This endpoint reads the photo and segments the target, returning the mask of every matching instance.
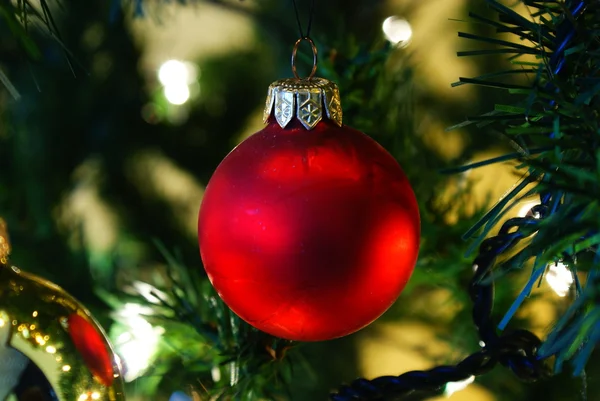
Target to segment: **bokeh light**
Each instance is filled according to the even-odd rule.
[[[198,73],[197,69],[192,63],[175,60],[168,60],[161,65],[158,71],[158,79],[164,87],[164,95],[167,101],[172,104],[177,106],[182,105],[188,101],[191,96],[190,85],[195,85]]]
[[[404,47],[408,45],[412,36],[412,29],[410,24],[406,20],[396,16],[390,16],[384,20],[382,27],[385,36],[387,40],[397,47]]]
[[[164,87],[164,91],[165,97],[169,103],[176,105],[181,105],[188,101],[190,97],[190,92],[189,87],[185,84],[179,84],[177,85],[169,85]]]
[[[545,275],[545,279],[548,284],[555,292],[559,297],[563,297],[567,295],[572,284],[573,284],[574,280],[573,274],[566,265],[559,261],[559,262],[550,264]]]

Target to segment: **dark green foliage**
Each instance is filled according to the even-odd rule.
[[[548,265],[559,261],[569,266],[572,272],[587,272],[587,283],[575,286],[576,300],[557,325],[540,351],[543,356],[557,355],[556,366],[559,372],[564,360],[572,359],[575,365],[575,375],[580,375],[600,335],[598,324],[600,320],[596,279],[598,272],[597,250],[600,243],[599,166],[599,131],[597,74],[600,64],[598,45],[600,7],[597,2],[566,1],[539,2],[523,1],[525,5],[538,9],[531,17],[539,18],[539,23],[524,17],[494,0],[487,0],[489,6],[498,12],[500,23],[475,15],[471,16],[492,27],[499,33],[510,32],[520,44],[474,35],[460,34],[466,38],[494,44],[497,48],[491,51],[515,54],[511,59],[516,69],[486,75],[471,79],[461,78],[460,83],[470,83],[508,90],[516,96],[513,105],[497,105],[494,111],[471,119],[467,123],[476,124],[484,130],[501,131],[519,152],[503,159],[518,156],[522,163],[519,168],[525,179],[474,226],[466,235],[477,234],[474,245],[479,244],[518,202],[533,195],[538,196],[547,208],[539,225],[529,231],[532,238],[528,245],[495,266],[499,275],[522,267],[533,260],[533,269],[529,285],[510,310],[501,324],[502,329],[516,311],[531,285],[540,278]],[[501,82],[497,78],[518,72],[527,74],[527,86]],[[585,2],[583,10],[573,15],[571,10]],[[524,55],[536,55],[536,61],[523,60]],[[469,52],[460,55],[483,54],[489,50]],[[559,57],[564,53],[564,65]]]
[[[289,75],[288,57],[296,37],[291,2],[263,0],[251,11],[236,1],[208,1],[250,15],[257,21],[260,46],[202,62],[200,83],[206,98],[222,100],[222,108],[199,99],[184,125],[147,124],[140,111],[149,104],[160,107],[138,73],[139,53],[124,23],[127,16],[159,15],[163,1],[63,1],[61,6],[34,8],[25,0],[0,4],[0,78],[12,94],[0,107],[7,132],[0,130],[0,213],[9,221],[15,247],[14,263],[63,285],[91,308],[108,328],[126,303],[143,304],[149,322],[166,329],[154,365],[130,386],[131,393],[147,399],[166,399],[171,392],[193,386],[201,397],[220,394],[222,399],[324,399],[329,390],[358,375],[354,336],[326,343],[299,346],[261,334],[234,316],[221,302],[203,274],[195,241],[175,223],[176,206],[160,198],[147,196],[127,170],[130,158],[140,151],[158,151],[203,184],[234,144],[257,108],[261,107],[268,83]],[[320,5],[312,32],[320,51],[319,75],[337,82],[341,90],[346,123],[368,133],[394,154],[413,183],[421,208],[423,241],[418,266],[402,298],[381,320],[413,319],[433,325],[460,355],[478,349],[467,292],[473,261],[460,237],[466,231],[474,250],[517,201],[527,195],[553,193],[554,204],[527,247],[505,257],[498,266],[496,309],[506,311],[514,301],[514,288],[525,283],[500,277],[504,272],[518,270],[535,258],[533,275],[557,259],[588,275],[588,282],[577,285],[577,299],[564,314],[540,352],[558,356],[558,369],[563,360],[574,359],[579,373],[598,338],[598,280],[594,279],[597,269],[599,176],[598,151],[598,4],[591,3],[576,28],[577,35],[565,53],[568,62],[562,75],[549,74],[547,66],[565,3],[525,1],[542,20],[539,24],[494,1],[487,2],[501,17],[499,21],[482,12],[472,14],[477,32],[460,36],[485,48],[459,53],[484,56],[474,58],[484,73],[474,78],[462,78],[455,85],[482,85],[476,102],[449,105],[426,91],[416,79],[413,60],[407,51],[394,49],[380,39],[381,1],[336,1]],[[487,105],[493,109],[456,126],[472,134],[467,147],[452,165],[460,164],[478,150],[498,142],[498,132],[508,151],[505,156],[468,166],[474,168],[495,162],[521,160],[520,174],[526,177],[506,198],[478,221],[456,205],[468,198],[471,187],[462,188],[452,204],[440,204],[438,195],[447,185],[447,177],[438,173],[452,167],[424,142],[419,126],[424,108],[447,126]],[[83,227],[61,228],[55,213],[67,195],[86,182],[78,178],[78,167],[93,159],[99,198],[115,211],[120,223],[118,245],[96,254],[82,240]],[[412,308],[410,303],[439,289],[447,290],[460,311],[448,321]],[[528,392],[505,371],[498,370],[481,380],[501,399],[530,399]],[[97,27],[101,38],[93,48],[80,41],[88,28]],[[131,283],[139,280],[154,285],[154,296],[142,296]],[[513,67],[491,71],[508,54]],[[108,70],[101,74],[93,68],[98,60],[108,60]],[[505,35],[493,39],[483,32],[487,27]],[[458,223],[448,223],[447,215],[458,209]],[[526,325],[524,319],[513,317],[512,325]],[[555,387],[573,389],[557,379]],[[451,354],[442,363],[457,362]],[[215,366],[221,373],[221,380],[215,380]],[[229,380],[232,375],[239,379],[233,387]],[[561,91],[547,91],[550,83]],[[167,250],[178,249],[176,259]],[[538,396],[544,389],[530,388]],[[196,0],[180,2],[193,6]]]

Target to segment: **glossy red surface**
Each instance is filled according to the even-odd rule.
[[[106,346],[106,341],[93,324],[80,315],[72,314],[68,318],[69,333],[76,349],[78,350],[86,364],[96,379],[102,384],[108,387],[112,385],[114,378],[114,374],[110,356]]]
[[[391,306],[405,286],[414,268],[418,252],[420,232],[419,212],[413,191],[399,165],[389,153],[365,134],[345,126],[340,128],[328,121],[322,121],[310,132],[293,122],[285,130],[273,122],[235,148],[217,168],[206,189],[199,216],[199,241],[202,259],[209,278],[223,300],[241,318],[261,330],[282,338],[303,341],[321,341],[350,334],[370,324]]]

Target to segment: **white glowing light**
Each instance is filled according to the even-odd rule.
[[[539,201],[528,201],[523,204],[520,208],[518,214],[519,217],[524,217],[529,216],[538,219],[541,217],[539,213],[540,212],[533,213],[532,210],[533,207],[539,205]]]
[[[184,62],[176,60],[169,60],[162,64],[158,71],[158,78],[164,87],[164,93],[168,102],[174,105],[181,105],[188,101],[190,97],[190,89],[189,85],[194,84],[198,75],[198,71],[194,65],[188,62]]]
[[[125,373],[124,377],[125,381],[130,382],[140,376],[149,366],[155,354],[158,347],[160,338],[164,332],[163,327],[154,327],[139,314],[145,312],[149,312],[149,308],[134,304],[126,304],[124,308],[119,312],[120,321],[124,323],[127,331],[119,335],[115,343],[115,348],[125,368]]]
[[[169,85],[164,87],[164,93],[166,98],[169,103],[176,105],[182,105],[189,100],[190,94],[189,87],[185,84],[179,84],[175,85]]]
[[[133,289],[138,293],[145,298],[145,300],[151,303],[156,304],[160,304],[162,300],[163,302],[169,298],[165,292],[159,290],[155,287],[149,284],[140,281],[136,281],[132,283]]]
[[[187,85],[190,77],[189,70],[188,66],[184,63],[180,61],[176,60],[169,60],[162,64],[158,72],[158,78],[161,83],[165,86],[167,86],[183,84]]]
[[[409,23],[405,20],[401,18],[395,16],[391,16],[384,20],[382,28],[387,40],[393,44],[397,46],[407,46],[412,36],[412,29]]]
[[[567,295],[571,286],[574,282],[574,278],[572,272],[568,269],[566,265],[559,261],[559,262],[548,265],[547,270],[545,274],[545,279],[548,284],[556,293],[559,297],[563,297]]]
[[[126,303],[122,309],[118,313],[118,315],[126,318],[133,317],[137,317],[140,315],[150,315],[154,313],[154,311],[151,307],[143,306],[138,304],[132,303]]]
[[[221,379],[221,372],[219,366],[213,366],[211,370],[211,376],[214,382],[219,382]]]
[[[470,377],[462,381],[454,382],[448,382],[445,387],[444,396],[449,397],[454,393],[461,390],[465,389],[468,385],[474,382],[475,378],[475,376],[470,376]]]

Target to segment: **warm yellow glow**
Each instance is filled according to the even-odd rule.
[[[548,284],[555,292],[559,297],[563,297],[567,295],[571,286],[574,282],[574,278],[572,273],[565,264],[559,261],[559,262],[548,265],[547,270],[545,274],[545,279]]]
[[[0,327],[4,327],[6,324],[5,320],[1,318],[0,319]]]
[[[95,393],[92,393],[91,397],[93,400],[97,400],[100,399],[100,394],[97,392],[93,392]]]
[[[49,346],[47,347],[46,348],[46,352],[50,353],[51,354],[55,354],[57,350],[56,349],[54,346]]]
[[[32,315],[34,318],[38,316],[38,311],[34,311],[32,314]]]
[[[202,199],[204,188],[197,178],[181,167],[173,160],[162,153],[154,150],[138,151],[127,165],[128,174],[136,178],[132,181],[140,193],[147,198],[158,199],[169,205],[177,225],[186,231],[190,238],[197,238],[197,230],[198,206]]]
[[[475,376],[470,376],[470,377],[462,381],[454,382],[448,382],[445,387],[444,396],[449,397],[454,393],[461,390],[465,389],[468,385],[474,382],[475,378]]]
[[[409,23],[405,20],[401,18],[395,16],[391,16],[384,20],[382,28],[387,40],[391,42],[394,45],[401,47],[407,46],[412,36],[412,29]]]
[[[40,345],[42,346],[46,344],[46,342],[43,337],[39,334],[38,333],[35,337],[35,341]]]
[[[78,401],[84,401],[88,400],[88,396],[87,393],[84,393],[79,396]]]
[[[59,222],[63,230],[70,234],[69,242],[74,249],[78,249],[83,244],[92,256],[92,264],[104,263],[104,259],[100,262],[96,262],[96,255],[101,258],[105,253],[113,250],[117,243],[119,220],[118,216],[110,205],[103,199],[99,189],[103,173],[101,161],[95,157],[91,157],[78,166],[73,175],[76,183],[73,190],[65,200],[59,210]]]
[[[22,336],[26,339],[28,339],[30,337],[30,333],[28,327],[24,324],[22,324],[18,326],[17,330],[22,333]]]
[[[69,365],[65,365],[62,367],[62,371],[67,372],[69,372],[71,370],[71,366]]]

